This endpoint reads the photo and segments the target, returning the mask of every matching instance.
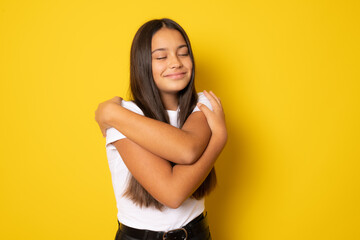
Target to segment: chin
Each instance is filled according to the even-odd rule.
[[[162,92],[168,94],[178,94],[178,93],[186,88],[186,86],[182,86],[184,87],[180,87],[172,88],[170,90],[170,88],[162,90],[159,90]]]

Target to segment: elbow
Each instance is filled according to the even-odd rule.
[[[188,153],[184,154],[183,155],[180,161],[181,161],[183,165],[190,165],[196,162],[197,158],[196,160],[195,156]]]
[[[180,207],[186,199],[186,196],[182,196],[181,194],[177,193],[169,193],[168,198],[163,200],[162,204],[169,208],[176,209]]]
[[[179,156],[180,156],[180,160],[183,164],[187,165],[190,165],[196,162],[199,158],[199,156],[197,146],[192,146],[188,148],[187,149],[182,151]]]

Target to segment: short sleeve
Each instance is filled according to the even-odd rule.
[[[116,129],[114,128],[110,128],[106,130],[106,146],[110,145],[109,144],[121,139],[126,138],[125,135],[124,135]]]
[[[109,147],[109,144],[121,139],[126,138],[126,136],[124,135],[116,129],[114,128],[110,128],[106,130],[106,147]],[[143,114],[142,110],[133,102],[131,101],[125,101],[123,100],[121,104],[123,107],[140,115],[144,115]]]
[[[205,105],[212,111],[213,109],[211,104],[207,97],[201,92],[199,92],[198,95],[198,102],[199,102]],[[196,106],[193,111],[193,112],[200,111],[202,111]]]

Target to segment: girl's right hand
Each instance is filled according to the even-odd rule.
[[[207,97],[211,104],[213,109],[213,111],[212,111],[206,106],[200,103],[196,104],[199,108],[204,114],[206,118],[210,128],[212,132],[212,137],[215,137],[220,140],[225,144],[227,140],[227,132],[225,120],[225,116],[223,110],[220,99],[211,91],[210,92],[204,91],[204,95]]]

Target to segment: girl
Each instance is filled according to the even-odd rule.
[[[130,71],[130,85],[133,101],[123,101],[119,96],[98,105],[95,118],[106,140],[107,153],[118,210],[119,227],[115,239],[135,240],[140,239],[188,239],[199,240],[211,238],[204,208],[204,197],[215,187],[216,179],[213,165],[226,143],[227,135],[223,111],[220,100],[211,92],[196,94],[194,83],[195,66],[190,42],[184,30],[175,22],[169,19],[147,21],[136,33],[131,48]]]

